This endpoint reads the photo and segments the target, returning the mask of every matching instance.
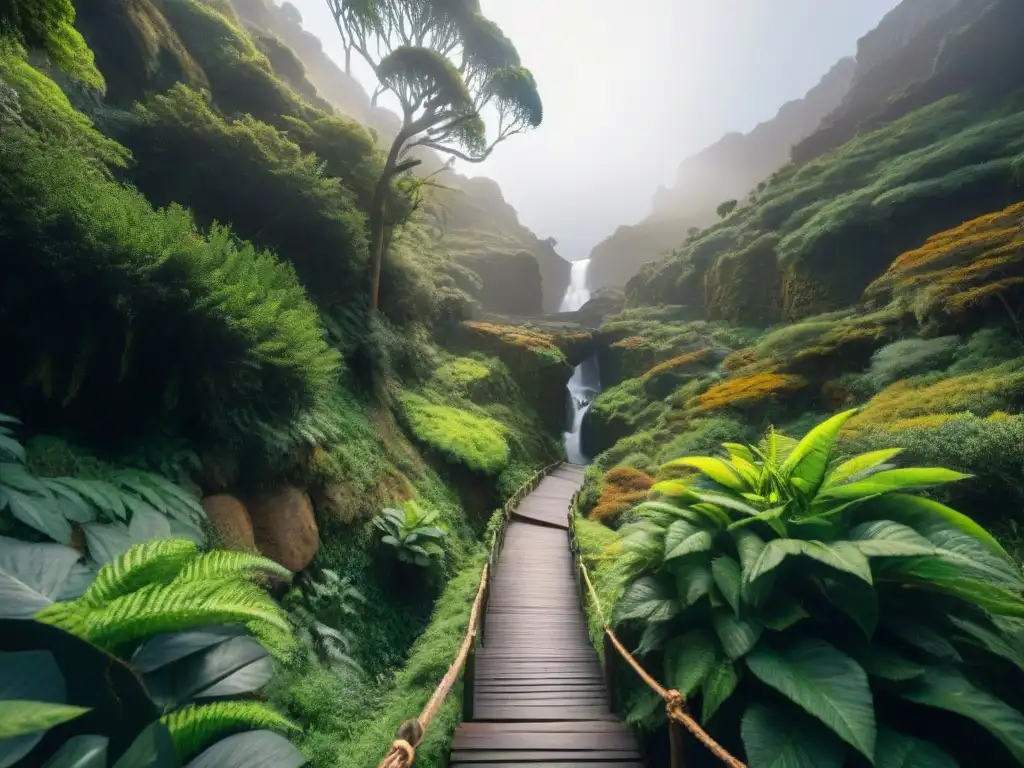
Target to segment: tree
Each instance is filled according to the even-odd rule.
[[[735,198],[724,202],[716,208],[716,212],[719,217],[723,219],[727,217],[736,209],[738,202]]]
[[[543,118],[542,104],[532,73],[523,67],[515,47],[495,23],[481,15],[479,0],[327,0],[342,39],[348,68],[352,51],[361,56],[376,72],[379,82],[372,101],[389,92],[400,104],[402,124],[391,145],[371,203],[371,310],[377,309],[381,267],[386,249],[386,207],[393,180],[422,162],[409,154],[416,148],[431,149],[474,164],[488,158],[496,146],[513,135],[538,126]],[[496,135],[488,139],[484,116],[496,124]]]

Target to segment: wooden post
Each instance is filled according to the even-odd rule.
[[[669,718],[670,760],[670,768],[685,768],[684,742],[685,730],[682,724],[673,719]]]
[[[462,718],[463,722],[467,722],[472,721],[474,708],[475,670],[476,642],[476,635],[474,632],[474,637],[469,650],[466,660],[464,675],[463,702],[463,709]]]
[[[606,631],[603,635],[604,669],[604,674],[607,691],[609,710],[615,714],[617,704],[616,697],[614,666],[614,660],[617,652],[607,632]]]
[[[488,581],[484,588],[484,594],[481,603],[481,609],[479,617],[479,641],[482,646],[485,642],[485,636],[487,609],[489,601],[489,596],[491,585],[490,579],[493,574],[492,566],[488,566]]]

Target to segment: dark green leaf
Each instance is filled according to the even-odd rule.
[[[665,653],[665,676],[667,685],[685,695],[689,695],[696,691],[717,661],[718,653],[713,635],[704,628],[692,630],[668,642]]]
[[[708,674],[702,685],[701,721],[705,724],[711,719],[721,706],[734,692],[739,682],[739,673],[734,663],[726,659],[716,664]]]
[[[740,602],[740,595],[742,579],[740,565],[733,558],[726,556],[722,556],[712,560],[711,569],[715,583],[723,596],[732,608],[735,615],[739,616]]]
[[[640,619],[651,621],[664,621],[672,618],[680,611],[680,605],[676,599],[674,590],[652,577],[643,577],[633,582],[626,590],[616,605],[617,620]]]
[[[975,687],[957,671],[950,667],[926,669],[925,675],[914,682],[916,687],[901,694],[904,698],[920,704],[953,712],[977,723],[1001,742],[1018,761],[1024,763],[1024,715],[997,698]]]
[[[90,554],[98,563],[105,564],[113,562],[123,555],[136,543],[129,534],[127,526],[120,523],[106,524],[92,523],[82,526]]]
[[[931,743],[903,735],[887,729],[880,729],[877,742],[875,768],[958,768],[957,763],[946,753]]]
[[[693,606],[700,600],[708,595],[713,583],[712,571],[706,559],[676,559],[668,567],[676,576],[676,589],[680,603],[685,607]]]
[[[747,578],[748,582],[754,584],[761,577],[777,568],[787,557],[807,557],[830,567],[838,571],[850,574],[870,584],[872,583],[870,567],[865,557],[852,548],[841,548],[842,542],[830,545],[817,541],[806,541],[795,539],[778,539],[768,542]]]
[[[825,578],[816,582],[827,599],[855,622],[869,640],[873,636],[878,622],[879,614],[878,596],[874,587],[858,579],[848,578]]]
[[[670,622],[647,622],[645,628],[637,647],[633,652],[633,656],[643,656],[653,651],[660,650],[664,645],[670,633]]]
[[[887,615],[882,622],[886,628],[907,643],[939,659],[953,661],[961,661],[960,656],[953,644],[944,636],[926,624],[905,616]]]
[[[862,666],[870,676],[896,682],[905,682],[922,676],[925,670],[923,666],[907,659],[881,644],[877,644],[868,649],[861,661]]]
[[[777,690],[810,714],[819,719],[840,737],[867,757],[873,759],[876,733],[873,703],[865,672],[854,660],[831,645],[817,639],[805,638],[784,649],[774,649],[762,643],[746,656],[747,667],[765,684]]]
[[[763,626],[751,620],[739,620],[731,611],[719,609],[713,612],[712,617],[713,626],[723,649],[729,658],[735,660],[744,656],[755,646],[763,631]]]
[[[798,711],[780,710],[757,704],[747,710],[741,724],[741,733],[750,768],[842,768],[845,758],[846,749],[841,741],[815,721]]]
[[[679,520],[672,523],[668,528],[665,535],[665,553],[664,557],[666,561],[687,555],[710,550],[713,542],[713,537],[711,533],[683,520]]]
[[[299,768],[307,762],[300,752],[285,738],[271,731],[262,730],[247,732],[230,736],[213,745],[188,764],[185,768]]]
[[[936,552],[933,544],[910,527],[888,520],[877,520],[863,523],[850,530],[848,538],[855,543],[860,552],[868,557],[900,557],[931,556]]]
[[[991,653],[1004,659],[1024,670],[1024,655],[1018,645],[1005,636],[999,629],[988,621],[980,619],[976,621],[951,615],[948,619],[956,626],[975,644]]]
[[[44,534],[55,541],[66,545],[70,543],[72,531],[70,525],[60,512],[52,498],[46,499],[28,495],[9,487],[5,489],[8,501],[8,506],[13,516],[26,525]]]
[[[154,637],[141,646],[131,659],[132,667],[143,673],[148,673],[177,661],[189,655],[221,643],[230,638],[246,636],[245,630],[237,627],[225,625],[162,635]]]
[[[163,723],[156,721],[142,731],[124,754],[118,759],[113,768],[179,768],[180,764],[175,753],[171,734]]]
[[[107,768],[107,751],[108,739],[102,736],[92,735],[81,735],[72,738],[63,744],[59,750],[46,762],[43,768]]]
[[[28,543],[5,537],[0,537],[0,618],[29,619],[60,596],[72,570],[81,556],[76,550],[58,544]]]
[[[35,650],[16,652],[0,653],[0,701],[27,700],[62,704],[66,702],[66,692],[64,680],[53,654],[45,650]]]
[[[765,627],[781,632],[789,628],[801,620],[810,616],[800,603],[791,597],[777,593],[769,601],[762,611],[760,617]]]

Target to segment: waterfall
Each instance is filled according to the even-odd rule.
[[[583,418],[592,401],[600,391],[599,373],[596,355],[592,355],[575,367],[573,374],[567,385],[570,400],[571,418],[568,431],[564,433],[564,444],[568,461],[577,464],[587,464],[587,458],[582,454],[580,446],[580,430]],[[576,311],[590,299],[590,292],[587,286],[587,271],[591,260],[585,259],[572,263],[570,284],[561,304],[560,311]]]
[[[559,312],[569,312],[579,310],[590,298],[590,292],[587,286],[587,275],[590,259],[584,259],[572,263],[570,283],[560,307]]]

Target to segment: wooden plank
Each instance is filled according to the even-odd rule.
[[[468,722],[460,725],[458,730],[470,733],[539,733],[560,732],[564,731],[576,733],[603,732],[613,732],[632,733],[629,727],[622,722],[605,720],[581,721],[523,722]]]
[[[560,760],[553,761],[535,762],[528,764],[532,768],[644,768],[643,763],[638,761],[621,761],[616,759],[604,760],[596,757],[589,759],[567,762]],[[488,768],[523,768],[525,764],[519,761],[513,762],[463,762],[451,763],[451,768],[469,768],[484,765]]]
[[[586,760],[600,764],[600,760],[615,761],[640,760],[640,755],[636,750],[595,752],[582,750],[575,751],[549,750],[453,750],[451,754],[452,763],[486,764],[496,762],[512,762],[517,765],[527,765],[548,762],[553,760],[568,761]]]

